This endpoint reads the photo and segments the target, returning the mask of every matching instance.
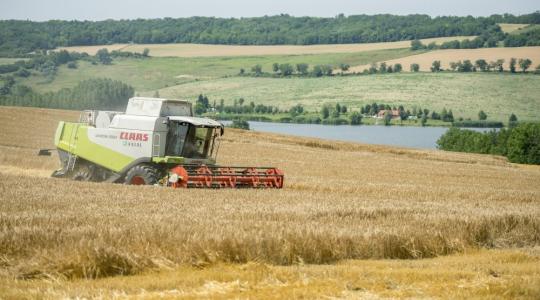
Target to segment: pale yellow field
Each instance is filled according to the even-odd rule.
[[[502,23],[498,24],[503,32],[508,33],[518,30],[525,27],[529,25],[530,24],[513,24],[505,23]]]
[[[120,44],[99,46],[67,47],[58,48],[70,51],[85,52],[93,56],[99,49],[106,48],[110,50],[120,50],[140,53],[146,48],[150,49],[150,55],[158,57],[201,57],[224,56],[245,56],[268,55],[290,55],[311,54],[334,53],[348,53],[389,49],[397,49],[410,47],[410,41],[402,41],[398,42],[376,43],[354,44],[310,45],[303,46],[289,45],[263,46],[240,45],[217,45],[195,44]],[[421,40],[424,44],[428,44],[432,42],[440,43],[451,40],[462,40],[467,38],[471,39],[475,36],[458,36],[454,37],[433,38]]]
[[[540,276],[540,167],[509,164],[504,157],[417,150],[329,141],[227,129],[220,150],[219,163],[237,165],[272,165],[283,169],[286,176],[283,190],[176,190],[159,187],[77,182],[47,177],[58,165],[55,157],[36,157],[37,149],[50,147],[58,120],[76,120],[78,112],[24,108],[0,107],[0,287],[0,298],[130,297],[147,298],[287,298],[358,297],[539,298]]]
[[[533,70],[540,62],[540,46],[533,47],[499,48],[462,49],[456,49],[438,50],[425,53],[387,61],[385,62],[390,65],[401,63],[403,67],[403,71],[409,71],[411,63],[419,63],[421,71],[429,71],[433,61],[437,60],[441,61],[441,65],[443,69],[449,69],[449,62],[455,62],[468,59],[473,63],[478,59],[484,59],[488,62],[503,58],[505,61],[504,67],[507,71],[509,67],[509,62],[511,58],[531,58],[532,64],[529,70]],[[355,66],[350,68],[350,72],[361,72],[371,66],[369,65]],[[519,71],[519,64],[517,68]]]

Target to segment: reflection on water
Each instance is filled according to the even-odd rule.
[[[445,127],[420,127],[398,126],[376,126],[372,125],[358,126],[342,125],[338,126],[330,125],[281,123],[259,122],[249,121],[250,129],[256,131],[276,133],[333,140],[357,142],[372,144],[390,145],[423,149],[436,149],[436,142],[442,134],[443,134],[449,129]],[[491,130],[486,128],[474,128],[473,130],[482,132]],[[227,121],[222,121],[226,125],[231,123]]]

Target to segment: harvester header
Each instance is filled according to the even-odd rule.
[[[56,130],[55,141],[62,167],[53,173],[52,177],[63,177],[86,181],[102,181],[141,185],[155,185],[170,186],[174,188],[282,188],[284,176],[281,170],[271,167],[244,167],[215,165],[221,137],[224,133],[224,125],[209,118],[194,117],[191,103],[186,101],[155,98],[136,97],[129,99],[126,112],[90,110],[82,111],[79,122],[60,122]]]

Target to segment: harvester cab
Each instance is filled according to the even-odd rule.
[[[92,181],[104,181],[140,185],[145,184],[181,187],[218,188],[226,187],[235,188],[245,187],[262,188],[266,187],[279,188],[283,186],[283,174],[281,170],[271,167],[237,167],[216,165],[220,136],[224,134],[224,125],[209,118],[194,117],[191,104],[187,101],[152,98],[135,97],[130,99],[125,112],[88,110],[82,112],[79,122],[60,122],[55,135],[55,141],[62,167],[53,173],[52,177],[68,177],[75,180]]]

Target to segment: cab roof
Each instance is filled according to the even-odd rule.
[[[168,119],[174,121],[185,122],[191,124],[195,126],[212,127],[222,127],[225,126],[221,123],[211,119],[207,118],[194,117],[180,116],[169,116]]]

